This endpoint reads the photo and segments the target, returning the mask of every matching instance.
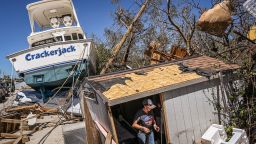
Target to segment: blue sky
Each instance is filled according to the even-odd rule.
[[[2,0],[0,8],[0,26],[1,36],[0,43],[1,41],[0,50],[0,70],[6,74],[11,74],[12,67],[9,61],[5,57],[7,55],[15,52],[21,50],[28,48],[27,37],[31,33],[26,7],[27,4],[37,1],[38,0]],[[115,9],[115,5],[111,4],[111,0],[73,0],[80,22],[84,30],[87,34],[87,37],[94,33],[98,38],[104,39],[104,29],[107,27],[111,27],[113,23],[111,15]],[[130,7],[133,0],[125,0],[124,4],[128,7]],[[208,5],[204,0],[203,5]]]

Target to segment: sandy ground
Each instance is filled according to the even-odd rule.
[[[84,122],[80,122],[78,123],[62,125],[59,126],[54,129],[45,140],[44,144],[84,144],[85,142],[85,135]],[[30,141],[26,143],[28,144],[32,144],[37,143],[49,132],[54,128],[52,127],[48,127],[40,131],[38,131],[31,136],[30,137]]]
[[[72,124],[63,125],[63,133],[65,141],[65,144],[84,144],[85,142],[86,137],[85,130],[85,122],[83,121],[81,122],[80,122]]]
[[[61,125],[57,127],[49,134],[49,136],[45,139],[44,144],[64,144],[64,139],[62,130],[62,126]],[[35,144],[39,142],[47,133],[53,129],[53,127],[48,127],[43,129],[39,131],[38,131],[31,136],[30,137],[30,141],[25,144]]]

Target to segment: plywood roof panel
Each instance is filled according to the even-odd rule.
[[[171,85],[194,79],[200,78],[202,76],[197,75],[195,72],[185,73],[180,70],[178,65],[172,65],[168,66],[165,66],[157,68],[155,68],[151,71],[146,72],[142,74],[131,73],[124,76],[127,80],[125,80],[123,84],[121,84],[117,83],[110,86],[108,90],[104,91],[103,94],[107,99],[111,100],[120,98],[138,93],[139,93],[159,88],[164,86]]]
[[[174,63],[168,63],[147,67],[135,70],[132,70],[115,73],[88,78],[88,83],[96,84],[101,88],[97,90],[99,90],[104,99],[111,103],[112,102],[116,104],[119,102],[124,101],[130,99],[136,99],[136,97],[140,97],[141,95],[155,93],[161,91],[167,91],[173,88],[177,88],[199,82],[203,80],[208,80],[203,76],[199,74],[201,74],[198,70],[202,71],[206,73],[215,73],[219,71],[231,70],[240,68],[239,66],[234,64],[226,64],[223,62],[213,58],[205,56],[200,56],[198,57],[192,58],[185,60],[178,61]],[[184,72],[184,66],[191,70]]]

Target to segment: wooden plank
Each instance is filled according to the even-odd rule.
[[[0,133],[0,137],[5,138],[16,138],[20,137],[20,135],[7,133]]]
[[[164,100],[165,95],[166,94],[162,93],[160,95],[160,100],[162,107],[162,111],[163,109],[162,115],[161,113],[163,120],[162,120],[164,123],[164,127],[165,135],[167,143],[171,143],[171,137],[170,139],[169,129],[167,115],[166,107],[165,98]]]
[[[112,113],[110,106],[107,105],[107,109],[110,122],[112,131],[113,133],[114,139],[117,144],[118,144],[118,139],[116,130],[114,121]]]
[[[12,124],[8,123],[6,125],[6,131],[7,133],[11,131],[10,129],[11,127],[11,125]]]
[[[112,142],[112,136],[110,132],[107,134],[107,136],[105,142],[105,144],[111,144]]]
[[[22,136],[20,136],[20,137],[16,139],[13,143],[13,144],[17,144],[20,143],[21,139],[22,141]]]
[[[16,123],[14,123],[12,127],[12,131],[15,131],[18,124]]]
[[[119,98],[117,99],[109,100],[109,106],[117,105],[118,104],[123,103],[134,100],[146,97],[148,96],[157,94],[165,92],[174,90],[180,88],[196,84],[203,82],[205,82],[209,80],[209,79],[205,77],[200,77],[202,78],[199,78],[183,82],[176,84],[171,85],[162,87],[160,88],[150,90],[143,92],[138,93],[124,97]],[[103,96],[105,97],[104,94]]]
[[[20,123],[22,121],[18,119],[6,119],[2,118],[1,117],[0,122],[5,123]]]
[[[1,121],[1,118],[0,120],[0,133],[4,132],[4,125]]]
[[[95,121],[96,125],[100,131],[103,136],[106,137],[107,137],[107,134],[110,133],[106,131],[99,122]],[[112,144],[116,144],[114,140],[112,138]]]
[[[11,141],[1,142],[0,143],[1,144],[12,144],[16,141],[14,140],[9,140]]]

